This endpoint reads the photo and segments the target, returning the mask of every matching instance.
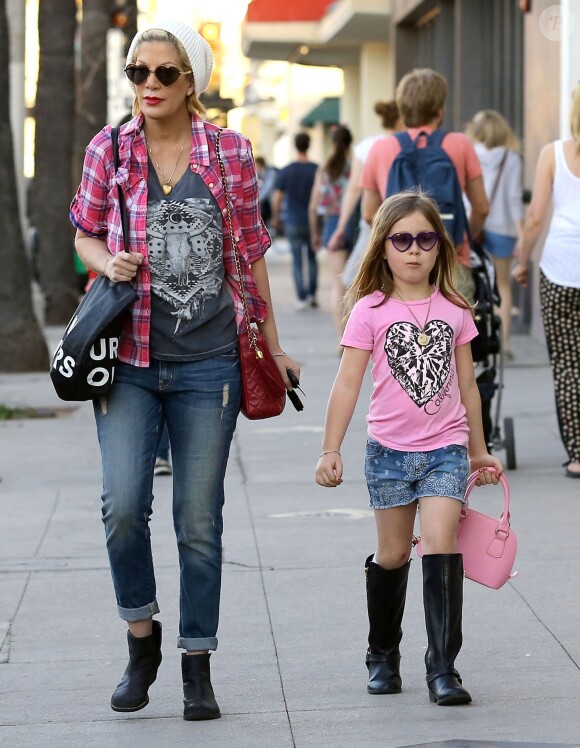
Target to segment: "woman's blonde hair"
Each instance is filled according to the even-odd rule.
[[[132,58],[129,64],[134,64],[137,58],[138,51],[142,43],[147,42],[160,42],[170,44],[174,47],[177,52],[179,61],[179,67],[185,72],[192,72],[190,63],[186,52],[180,41],[172,33],[159,29],[152,29],[144,32],[141,36],[138,44],[133,51]],[[190,114],[206,115],[206,110],[195,91],[186,97],[186,101],[187,109]],[[133,116],[139,115],[141,111],[136,95],[132,107],[132,112]]]
[[[572,93],[572,101],[570,113],[570,127],[571,133],[576,145],[577,152],[580,152],[580,82],[578,82]]]
[[[503,146],[517,153],[520,149],[520,144],[515,134],[506,119],[497,110],[486,109],[477,113],[468,124],[465,131],[468,137],[474,142],[479,142],[489,149],[499,146]]]
[[[396,103],[406,128],[418,127],[426,125],[433,121],[439,114],[445,105],[447,94],[447,83],[445,78],[433,70],[428,68],[415,69],[402,78],[396,88]]]
[[[377,306],[384,304],[392,294],[394,287],[393,275],[385,255],[385,245],[392,228],[396,223],[415,212],[420,212],[440,236],[438,256],[429,276],[429,283],[438,286],[440,293],[447,299],[458,306],[474,311],[472,305],[460,294],[455,285],[455,280],[457,265],[457,254],[455,246],[446,231],[435,202],[421,189],[401,192],[390,197],[384,201],[374,217],[368,245],[356,276],[345,296],[345,309],[351,309],[358,300],[376,291],[382,291],[385,297]]]

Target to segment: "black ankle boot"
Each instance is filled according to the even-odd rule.
[[[423,586],[425,617],[428,641],[428,647],[425,655],[426,677],[431,701],[439,705],[446,706],[466,704],[472,701],[470,694],[462,685],[462,680],[454,665],[462,645],[463,568],[462,554],[434,554],[423,556]]]
[[[149,702],[148,689],[156,679],[158,669],[162,660],[161,648],[162,632],[161,622],[152,621],[152,634],[146,637],[134,637],[128,630],[127,634],[130,659],[124,674],[111,699],[111,708],[116,711],[127,712],[137,711],[145,707]]]
[[[184,720],[204,720],[215,719],[221,716],[220,710],[215,698],[210,676],[210,653],[195,655],[182,654],[182,671],[184,695]]]
[[[410,562],[397,569],[387,571],[372,561],[373,556],[368,556],[365,565],[368,615],[369,619],[369,646],[366,657],[366,663],[369,673],[367,691],[371,694],[389,694],[400,693],[402,684],[399,671],[400,659],[399,645],[402,637],[401,624],[404,610]]]

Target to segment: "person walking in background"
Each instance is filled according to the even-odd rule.
[[[507,360],[513,359],[510,342],[512,304],[511,269],[516,240],[521,239],[523,226],[522,165],[517,138],[506,120],[498,111],[484,109],[476,114],[466,128],[466,133],[473,143],[483,170],[484,184],[490,207],[485,223],[482,236],[482,245],[492,258],[496,272],[497,284],[501,300],[499,311],[502,327],[503,353]]]
[[[385,133],[368,136],[354,146],[351,167],[350,178],[341,203],[340,215],[337,226],[328,243],[328,250],[332,251],[340,247],[343,240],[346,228],[360,202],[362,194],[361,180],[363,169],[372,145],[379,139],[401,129],[402,122],[396,102],[392,100],[387,102],[379,101],[375,103],[374,110],[381,118],[381,123]],[[348,288],[355,276],[363,253],[367,245],[370,234],[370,225],[361,215],[355,245],[347,260],[342,277],[343,287]]]
[[[580,226],[580,82],[573,90],[570,119],[571,139],[559,140],[544,146],[540,154],[536,170],[531,202],[525,216],[522,239],[516,245],[515,252],[517,263],[511,274],[523,286],[528,286],[530,258],[552,210],[552,215],[540,262],[540,303],[549,356],[553,373],[556,405],[561,438],[567,453],[566,476],[580,479],[580,254],[579,246]]]
[[[216,649],[221,585],[224,476],[240,406],[241,388],[237,338],[244,321],[232,239],[236,242],[250,315],[258,322],[289,389],[287,368],[300,369],[281,349],[274,319],[264,254],[271,243],[259,212],[258,182],[250,142],[240,134],[203,121],[205,110],[199,98],[209,84],[214,59],[209,44],[189,26],[171,19],[141,30],[130,43],[125,71],[134,92],[133,118],[119,130],[120,171],[115,172],[110,126],[105,127],[87,146],[81,182],[71,206],[71,220],[77,229],[75,245],[85,265],[114,282],[133,282],[139,295],[121,334],[113,391],[93,404],[103,465],[102,514],[118,612],[128,625],[129,664],[110,701],[113,711],[130,712],[145,708],[161,662],[162,624],[153,618],[159,611],[149,529],[153,497],[152,490],[155,456],[165,422],[168,428],[173,460],[173,517],[180,563],[179,647],[184,650],[181,660],[185,720],[201,720],[221,717],[210,679],[210,652]],[[131,251],[125,252],[116,180],[125,194]],[[221,165],[233,189],[228,197],[222,188]],[[228,205],[235,237],[228,228]]]
[[[354,245],[354,223],[351,217],[346,223],[340,241],[335,241],[331,248],[329,243],[338,225],[342,201],[350,178],[352,134],[348,128],[339,124],[332,131],[332,151],[325,164],[317,170],[309,205],[309,216],[311,240],[315,251],[325,247],[328,251],[328,260],[332,278],[332,308],[338,339],[342,337],[343,325],[343,309],[342,302],[345,290],[342,279],[342,273],[348,257]],[[319,216],[322,216],[322,226],[320,231]]]
[[[456,552],[457,527],[470,471],[479,471],[478,483],[497,483],[503,468],[499,460],[488,454],[483,432],[480,400],[469,343],[477,334],[472,307],[453,285],[457,260],[455,247],[446,233],[435,202],[421,192],[403,192],[387,199],[380,207],[373,222],[369,244],[356,277],[347,294],[353,306],[341,344],[346,348],[329,399],[321,454],[316,469],[316,482],[325,487],[338,487],[343,481],[343,464],[340,449],[354,411],[368,363],[372,357],[373,394],[369,405],[365,471],[371,506],[375,511],[378,548],[366,561],[369,630],[367,658],[369,694],[392,694],[401,692],[399,649],[415,518],[418,506],[424,550],[422,561],[425,617],[428,643],[425,659],[430,700],[440,705],[466,704],[472,701],[454,665],[462,645],[463,557]]]
[[[271,201],[274,190],[277,177],[278,171],[275,167],[268,166],[263,156],[255,158],[256,170],[258,176],[260,199],[260,206],[262,217],[268,227],[272,217],[272,210]]]
[[[170,447],[169,434],[166,423],[163,428],[163,429],[156,455],[154,467],[154,475],[172,475],[172,468],[170,458]]]
[[[441,147],[453,164],[461,190],[466,194],[471,206],[469,224],[473,237],[482,230],[489,208],[484,186],[481,167],[473,146],[464,133],[439,131],[444,118],[447,93],[447,83],[444,77],[430,69],[426,68],[414,70],[403,77],[397,86],[396,99],[409,139],[420,148],[427,147],[427,137],[437,134],[441,141]],[[372,146],[363,171],[362,183],[363,191],[362,214],[369,224],[387,194],[390,172],[401,151],[401,144],[395,134],[379,140]],[[467,298],[472,300],[475,286],[470,270],[470,246],[466,232],[456,244],[459,262],[458,269],[458,287]],[[466,214],[460,197],[455,206],[454,220],[461,218]],[[436,201],[438,195],[432,194]]]
[[[296,310],[301,311],[309,307],[317,307],[318,269],[317,262],[310,235],[308,212],[309,201],[318,165],[308,159],[308,150],[310,146],[310,136],[305,133],[298,133],[293,140],[297,154],[297,159],[281,170],[278,175],[272,203],[272,224],[276,230],[283,230],[289,242],[292,256],[293,276],[297,298]],[[284,200],[284,224],[282,225],[281,212]],[[307,266],[307,276],[305,279],[305,258]]]

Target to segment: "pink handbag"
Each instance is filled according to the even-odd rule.
[[[465,496],[465,500],[458,525],[457,542],[457,552],[463,554],[463,563],[465,576],[473,581],[494,589],[499,589],[518,572],[512,572],[517,550],[517,539],[510,525],[510,492],[508,483],[504,476],[499,476],[504,493],[504,506],[502,514],[496,519],[469,508],[469,498],[480,472],[476,471],[469,477]],[[421,539],[417,538],[416,547],[418,556],[422,557]]]

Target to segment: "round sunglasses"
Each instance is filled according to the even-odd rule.
[[[128,65],[124,70],[129,81],[135,85],[141,85],[145,83],[152,72],[162,86],[168,87],[177,82],[181,75],[190,74],[192,71],[180,71],[177,67],[171,66],[159,66],[152,71],[147,65]]]
[[[422,251],[429,251],[433,249],[441,237],[439,233],[432,231],[423,231],[414,236],[408,232],[401,232],[385,237],[392,242],[394,248],[400,252],[405,252],[409,250],[415,240]]]

